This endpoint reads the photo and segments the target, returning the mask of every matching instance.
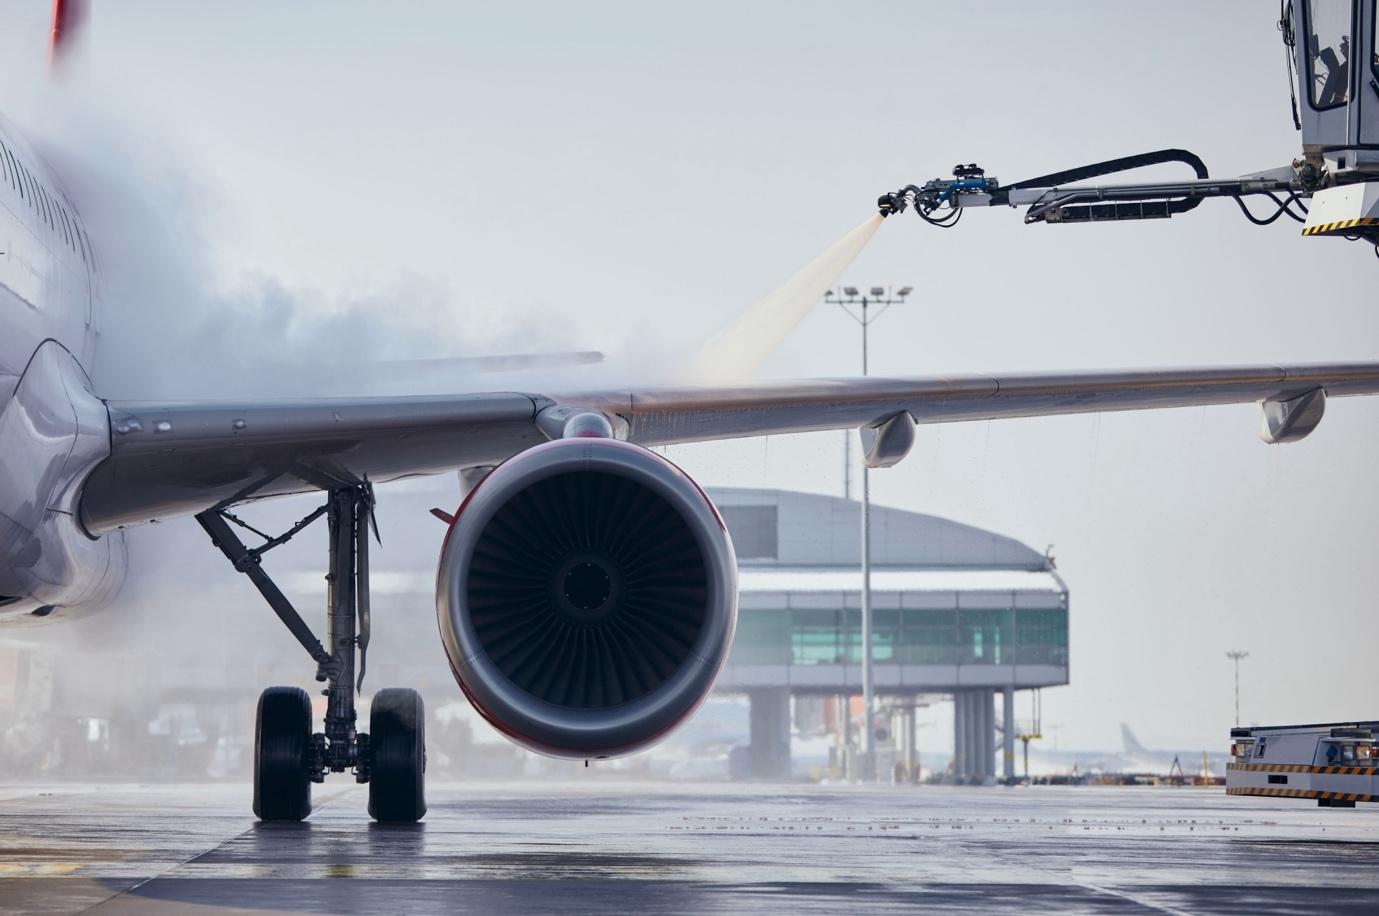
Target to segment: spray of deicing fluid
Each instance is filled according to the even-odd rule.
[[[727,328],[707,343],[693,363],[694,379],[703,382],[726,382],[751,377],[837,280],[867,244],[883,221],[879,214],[873,214],[816,257],[775,290],[757,302]]]

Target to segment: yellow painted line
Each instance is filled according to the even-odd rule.
[[[70,876],[83,866],[79,863],[43,862],[25,863],[6,863],[0,862],[0,877],[39,877]]]

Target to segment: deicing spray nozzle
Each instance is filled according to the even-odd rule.
[[[889,192],[880,196],[877,201],[878,211],[883,218],[895,213],[904,212],[908,204],[907,198],[903,192]]]

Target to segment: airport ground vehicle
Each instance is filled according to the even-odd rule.
[[[1252,223],[1265,226],[1284,216],[1302,224],[1304,236],[1331,236],[1374,243],[1379,255],[1379,57],[1374,56],[1379,30],[1379,5],[1373,0],[1284,0],[1277,24],[1288,56],[1293,120],[1302,137],[1301,155],[1277,169],[1225,179],[1211,178],[1201,158],[1183,149],[1164,149],[1097,163],[1004,185],[975,163],[955,166],[952,179],[934,179],[881,195],[877,205],[884,216],[911,208],[926,222],[946,229],[957,224],[966,209],[977,207],[1025,207],[1025,223],[1059,224],[1164,219],[1193,210],[1208,198],[1232,198]],[[1185,164],[1195,172],[1193,179],[1169,182],[1145,181],[1123,184],[1092,184],[1091,179],[1167,163]],[[1245,198],[1265,198],[1272,211],[1261,217],[1252,212]]]
[[[1379,802],[1379,745],[1376,741],[1379,721],[1364,722],[1239,728],[1232,729],[1231,761],[1227,766],[1227,794],[1314,799],[1323,807],[1354,807],[1357,802]]]

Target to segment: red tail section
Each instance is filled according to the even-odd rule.
[[[62,63],[87,17],[88,9],[88,0],[54,0],[50,45],[50,65],[56,70]]]

